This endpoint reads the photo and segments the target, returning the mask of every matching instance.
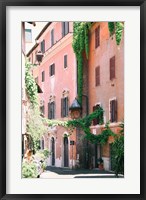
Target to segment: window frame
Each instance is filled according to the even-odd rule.
[[[116,71],[115,73],[116,67],[116,60],[115,55],[111,57],[109,61],[109,77],[111,81],[116,78]]]
[[[95,85],[96,87],[100,85],[100,66],[97,66],[95,69]]]
[[[116,123],[118,120],[118,111],[117,98],[115,97],[116,98],[109,99],[109,121],[112,123]],[[115,102],[114,108],[114,112],[113,110],[113,107],[111,106],[111,102]]]

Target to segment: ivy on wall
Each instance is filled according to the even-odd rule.
[[[34,65],[31,64],[27,61],[26,60],[25,67],[25,81],[26,91],[30,101],[31,105],[34,107],[38,105],[37,92],[37,86],[33,77],[30,71],[32,66]]]
[[[108,26],[110,34],[110,36],[114,36],[113,35],[115,32],[115,37],[117,45],[121,45],[120,44],[122,38],[122,34],[124,29],[124,24],[121,22],[108,22]]]
[[[72,46],[74,50],[77,60],[77,64],[78,82],[78,100],[81,105],[82,105],[82,101],[83,83],[83,53],[85,50],[86,56],[87,60],[88,59],[89,49],[89,42],[88,33],[90,29],[91,25],[91,22],[74,22],[73,25],[73,42]]]

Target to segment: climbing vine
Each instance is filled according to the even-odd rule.
[[[110,34],[110,37],[111,35],[112,37],[115,32],[115,36],[117,45],[119,45],[121,41],[122,37],[123,30],[124,28],[124,24],[121,22],[108,22],[108,26]]]
[[[78,99],[80,104],[82,105],[82,100],[83,82],[83,53],[85,52],[86,57],[88,60],[89,48],[88,33],[91,26],[91,22],[74,22],[73,25],[73,44],[72,44],[74,51],[76,55],[77,60],[77,64],[78,68],[77,67],[78,77]]]
[[[30,71],[30,70],[33,65],[31,64],[27,61],[26,60],[25,67],[25,81],[26,91],[29,97],[30,101],[30,102],[32,105],[34,107],[38,105],[37,92],[37,86],[33,77]]]

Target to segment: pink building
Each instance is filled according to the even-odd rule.
[[[69,120],[69,107],[77,95],[77,85],[76,72],[77,74],[76,65],[76,60],[75,55],[73,51],[72,45],[73,35],[73,22],[49,22],[43,29],[40,33],[36,39],[36,45],[29,51],[27,55],[32,63],[36,65],[36,52],[41,51],[44,56],[41,64],[36,66],[33,70],[33,75],[36,81],[40,87],[44,93],[39,94],[40,109],[42,113],[46,118],[50,119]],[[41,139],[41,147],[49,149],[51,155],[48,159],[48,165],[51,165],[61,167],[73,167],[76,163],[76,150],[75,145],[71,147],[70,142],[71,140],[76,141],[76,133],[72,134],[69,138],[69,133],[62,127],[50,127],[45,135]]]

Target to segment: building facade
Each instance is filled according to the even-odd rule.
[[[111,130],[115,133],[119,133],[119,125],[124,119],[124,32],[122,38],[120,45],[116,45],[115,33],[111,37],[108,27],[108,22],[98,22],[94,23],[93,22],[89,35],[90,40],[89,45],[90,52],[89,50],[88,73],[88,86],[89,108],[89,113],[91,113],[100,106],[104,109],[104,125],[99,125],[99,120],[94,120],[92,125],[91,130],[93,134],[100,134],[106,123],[110,121],[110,126]],[[104,168],[107,170],[112,170],[111,155],[111,146],[112,140],[109,139],[108,143],[103,146],[99,145],[95,145],[93,149],[91,150],[95,152],[92,159],[94,168],[96,165],[96,158],[102,157],[104,164]]]
[[[36,64],[36,54],[40,51],[44,54],[42,62],[33,69],[33,76],[43,92],[39,96],[39,100],[40,110],[43,116],[51,120],[60,120],[65,121],[70,119],[69,112],[69,107],[73,101],[77,94],[77,85],[76,76],[77,70],[75,54],[74,54],[72,46],[73,34],[73,22],[49,22],[40,33],[37,37],[36,40],[37,43],[33,47],[27,54],[31,63]],[[41,141],[41,148],[47,148],[51,154],[48,159],[48,165],[52,166],[63,167],[72,167],[76,165],[76,150],[75,146],[76,140],[76,132],[70,135],[70,133],[64,128],[60,126],[53,127],[49,127],[47,133],[42,136]],[[74,145],[70,145],[72,140],[74,141]]]

